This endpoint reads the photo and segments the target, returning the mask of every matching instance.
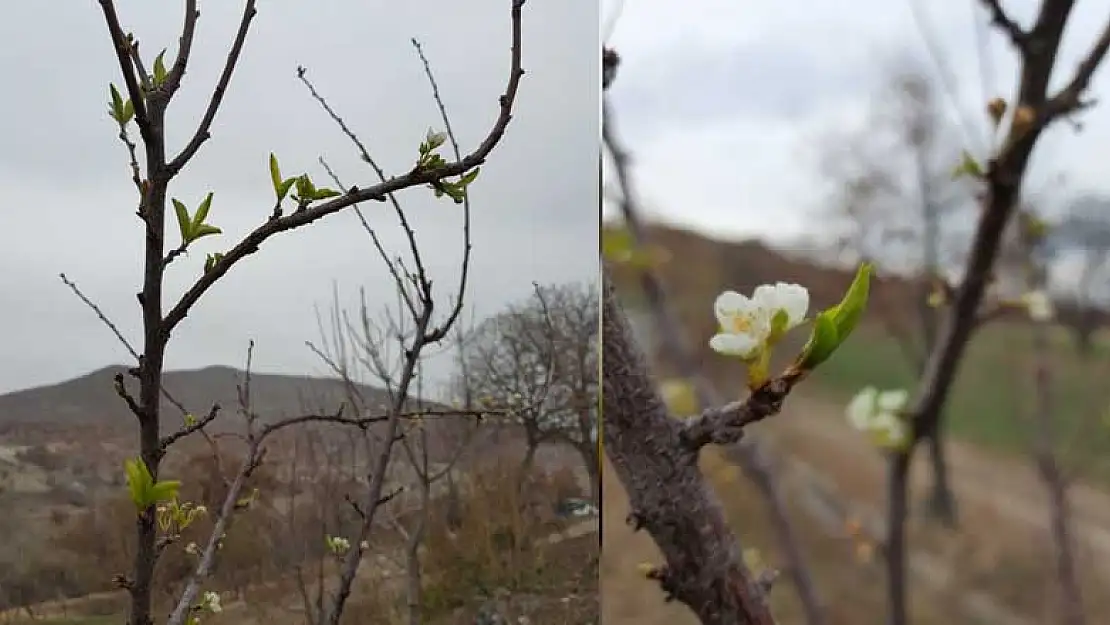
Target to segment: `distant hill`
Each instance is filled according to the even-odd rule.
[[[13,442],[28,444],[65,440],[132,440],[135,432],[135,419],[113,387],[116,373],[124,374],[125,386],[137,397],[138,385],[122,364],[103,368],[82,376],[56,384],[37,387],[0,395],[0,434]],[[264,422],[307,413],[333,413],[348,397],[340,379],[289,375],[252,373],[250,391],[252,409]],[[196,370],[168,371],[164,377],[164,388],[198,418],[207,413],[215,402],[222,406],[219,416],[208,429],[213,432],[242,430],[237,387],[243,379],[243,372],[232,367],[215,366]],[[465,417],[429,420],[429,451],[433,459],[446,454],[470,420]],[[369,406],[388,407],[388,394],[384,389],[359,384],[359,393]],[[165,431],[179,427],[182,422],[181,411],[163,397],[161,413]],[[347,426],[313,425],[308,427],[346,437]],[[443,410],[447,407],[429,402],[426,408]]]
[[[116,393],[113,380],[118,373],[124,374],[125,385],[134,397],[138,395],[138,384],[123,365],[114,365],[56,384],[36,387],[0,395],[0,426],[16,424],[100,425],[122,421],[130,426],[133,418],[123,401]],[[251,407],[264,419],[274,419],[311,410],[335,410],[346,397],[342,382],[336,379],[286,375],[251,373]],[[196,370],[169,371],[164,376],[164,388],[177,400],[198,416],[206,414],[214,403],[220,404],[222,415],[233,419],[239,406],[237,386],[243,379],[243,372],[230,367],[214,366]],[[384,406],[388,398],[385,390],[361,385],[360,392],[370,401],[379,401]],[[180,422],[180,411],[163,397],[162,411],[164,419]]]
[[[653,244],[663,249],[668,260],[659,266],[658,272],[673,297],[677,312],[691,330],[695,340],[708,339],[716,330],[710,304],[719,292],[726,289],[749,293],[758,285],[780,281],[800,283],[809,289],[814,310],[835,304],[851,281],[854,271],[818,263],[801,255],[778,251],[757,240],[728,241],[711,238],[686,229],[650,223],[648,234]],[[923,289],[918,283],[895,274],[882,274],[873,278],[871,311],[882,312],[884,318],[897,325],[912,324],[918,315],[916,308]],[[1092,311],[1084,314],[1065,302],[1057,302],[1058,318],[1064,324],[1089,323],[1098,328],[1108,325],[1110,318],[1106,311]],[[626,266],[612,266],[611,273],[616,287],[635,302],[640,293],[636,269]]]

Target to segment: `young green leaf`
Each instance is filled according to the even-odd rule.
[[[872,267],[870,263],[862,263],[859,268],[841,303],[834,307],[834,321],[836,325],[838,340],[842,342],[847,339],[855,328],[868,302],[870,281]]]
[[[149,472],[141,459],[127,459],[124,464],[127,484],[130,496],[137,509],[142,510],[146,508],[145,502],[146,498],[146,493],[152,482]]]
[[[290,178],[280,183],[280,184],[277,188],[277,193],[279,201],[284,199],[288,194],[292,186],[297,180],[297,178]]]
[[[122,123],[121,120],[123,118],[124,110],[124,106],[122,98],[118,90],[114,84],[110,83],[110,96],[111,98],[109,112],[110,116],[118,122]]]
[[[635,243],[632,234],[627,228],[622,227],[620,228],[607,228],[602,231],[602,257],[610,262],[621,263],[626,262],[633,256],[635,249]]]
[[[134,107],[132,102],[129,98],[124,104],[123,109],[123,119],[119,121],[122,124],[126,124],[131,121],[134,116]]]
[[[477,167],[472,170],[461,177],[460,184],[465,187],[472,183],[477,177],[481,168]]]
[[[964,150],[961,154],[961,159],[959,163],[953,171],[952,178],[957,179],[965,176],[969,176],[979,178],[983,177],[984,173],[981,166],[978,162],[968,151]]]
[[[191,233],[191,237],[190,242],[194,241],[205,236],[219,234],[223,233],[220,228],[207,224],[201,224],[194,227]]]
[[[288,187],[286,186],[286,191],[284,194],[281,190],[283,186],[282,178],[280,172],[278,161],[275,155],[271,152],[269,159],[269,167],[272,184],[278,201],[283,200],[287,192]]]
[[[110,83],[110,93],[112,100],[112,104],[113,108],[118,110],[122,108],[122,97],[114,83]]]
[[[156,87],[160,86],[164,83],[167,76],[167,71],[164,62],[165,49],[163,49],[157,56],[154,63],[154,86]]]
[[[839,344],[835,322],[830,311],[823,311],[815,317],[810,337],[804,347],[797,360],[797,367],[803,370],[811,370],[831,356]]]
[[[209,212],[214,193],[213,192],[209,192],[198,208],[192,219],[192,225],[195,231],[196,228],[204,224]]]
[[[164,481],[160,481],[152,485],[148,492],[148,499],[147,504],[150,505],[174,499],[177,495],[180,488],[181,482],[176,480],[168,480]]]
[[[302,202],[310,200],[315,190],[307,174],[303,174],[295,179],[296,193],[299,199]]]
[[[796,361],[795,366],[806,371],[810,371],[829,358],[836,349],[849,337],[856,327],[868,301],[870,278],[872,267],[869,263],[862,263],[859,268],[843,299],[839,304],[820,313],[816,316],[810,338]]]
[[[216,263],[217,263],[224,257],[224,253],[213,253],[206,256],[204,267],[204,272],[206,273],[212,269]]]
[[[179,227],[180,235],[183,242],[187,243],[191,241],[192,225],[192,221],[189,216],[187,208],[183,203],[176,199],[172,199]]]
[[[341,193],[332,189],[328,188],[319,188],[321,189],[316,189],[311,198],[313,200],[322,200],[341,195]]]

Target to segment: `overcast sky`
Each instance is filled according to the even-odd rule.
[[[200,272],[205,254],[226,249],[265,219],[273,204],[266,158],[275,151],[286,173],[310,172],[318,182],[327,179],[316,158],[325,156],[348,185],[366,186],[377,181],[294,75],[300,64],[391,174],[408,170],[428,126],[442,126],[410,37],[420,39],[432,63],[464,151],[476,146],[495,119],[509,64],[509,0],[386,2],[262,2],[209,142],[171,188],[171,194],[193,208],[208,191],[216,192],[209,220],[226,233],[200,241],[190,256],[176,261],[168,271],[167,309]],[[57,277],[63,271],[106,311],[133,343],[141,344],[140,311],[134,295],[140,288],[142,232],[124,150],[106,113],[109,83],[122,83],[99,4],[88,2],[14,2],[0,26],[6,53],[0,59],[6,90],[0,106],[0,186],[4,196],[0,234],[0,328],[0,392],[66,379],[129,358],[114,337]],[[467,302],[477,317],[530,295],[532,282],[588,281],[597,275],[597,160],[598,112],[597,4],[532,0],[524,7],[523,78],[513,122],[472,190],[474,252]],[[255,365],[261,371],[322,373],[324,369],[303,344],[318,337],[314,307],[329,308],[334,283],[345,305],[353,305],[364,286],[377,313],[395,302],[388,279],[354,213],[347,210],[310,227],[279,235],[237,266],[203,298],[179,328],[167,353],[170,369],[243,364],[248,339],[256,340]],[[184,85],[168,111],[169,152],[176,153],[191,134],[213,87],[234,34],[243,2],[202,2],[198,34]],[[460,208],[418,188],[402,196],[444,308],[455,289],[462,242]],[[116,2],[124,27],[136,33],[149,69],[159,49],[169,47],[167,66],[174,56],[183,2]],[[405,250],[394,216],[383,203],[363,207],[391,251]],[[441,379],[447,367],[442,360],[428,376]],[[169,218],[168,240],[178,238]]]
[[[609,42],[624,58],[612,95],[620,131],[636,159],[635,175],[648,209],[667,219],[728,239],[755,236],[781,239],[821,231],[813,215],[828,199],[829,188],[821,176],[820,160],[831,133],[859,127],[890,69],[916,62],[939,76],[922,34],[923,28],[942,55],[957,92],[949,114],[979,115],[990,96],[1011,97],[1015,82],[1016,59],[1004,38],[990,31],[985,82],[977,51],[985,22],[980,0],[933,2],[916,0],[809,0],[799,3],[701,0],[696,11],[671,0],[626,0]],[[1077,135],[1064,123],[1047,135],[1035,153],[1028,188],[1043,196],[1108,190],[1105,151],[1110,142],[1110,105],[1105,104],[1084,115],[1085,132]],[[1110,15],[1109,0],[1080,0],[1073,12],[1058,65],[1056,85],[1066,81]],[[1016,18],[1028,24],[1038,3],[1034,0],[1002,0]],[[1110,83],[1110,69],[1097,74],[1092,93],[1102,95]],[[614,15],[620,0],[604,0],[603,15]]]

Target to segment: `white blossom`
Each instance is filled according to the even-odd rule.
[[[847,419],[853,428],[868,433],[879,446],[889,448],[900,447],[909,441],[910,431],[901,413],[908,401],[908,392],[903,389],[880,391],[871,385],[860,390],[848,404],[846,410]]]
[[[773,285],[761,285],[754,290],[751,298],[731,290],[720,294],[714,303],[714,311],[721,329],[710,341],[710,347],[719,353],[737,356],[747,360],[757,357],[770,341],[779,338],[772,336],[772,322],[780,311],[785,314],[786,322],[780,331],[788,331],[803,322],[809,306],[809,295],[807,290],[799,285],[779,282]]]
[[[344,553],[350,549],[350,544],[349,540],[343,537],[339,537],[327,536],[325,540],[329,550],[338,555]]]
[[[222,607],[220,601],[220,597],[218,593],[214,591],[206,591],[203,596],[202,601],[202,606],[206,609],[214,613],[222,612]]]
[[[785,312],[787,321],[783,331],[791,330],[801,324],[805,319],[809,306],[810,297],[807,289],[802,285],[778,282],[773,285],[762,285],[756,288],[753,294],[753,299],[769,311],[769,317],[773,319],[776,313],[780,311]]]
[[[1021,299],[1031,319],[1035,321],[1047,321],[1052,319],[1055,315],[1054,305],[1051,299],[1045,291],[1041,290],[1034,290],[1023,295]]]

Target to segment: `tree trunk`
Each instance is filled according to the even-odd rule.
[[[908,624],[906,579],[907,566],[906,531],[909,469],[911,464],[912,446],[909,451],[892,454],[889,463],[888,490],[887,497],[888,530],[885,553],[886,559],[888,610],[888,625],[904,625]]]
[[[593,443],[588,441],[583,445],[577,445],[576,448],[582,458],[589,481],[590,497],[591,502],[596,506],[601,506],[600,462],[597,452],[597,446]]]
[[[525,454],[518,469],[516,479],[517,493],[521,494],[533,467],[536,453],[538,448],[538,443],[529,436]]]
[[[948,467],[943,437],[937,430],[928,436],[927,441],[931,463],[933,481],[926,504],[926,511],[930,517],[938,520],[946,526],[953,529],[958,526],[957,505],[950,484]]]
[[[1048,360],[1049,356],[1048,324],[1038,323],[1034,329],[1035,370],[1034,374],[1036,391],[1035,415],[1036,429],[1034,448],[1037,466],[1048,492],[1050,505],[1050,528],[1055,554],[1055,564],[1059,593],[1061,620],[1062,625],[1085,625],[1086,621],[1082,601],[1081,588],[1076,569],[1073,543],[1071,539],[1071,519],[1066,480],[1061,471],[1056,457],[1051,390],[1051,372]]]
[[[425,484],[421,497],[421,509],[417,517],[417,524],[412,530],[406,545],[406,586],[408,621],[408,625],[419,625],[423,622],[422,613],[422,574],[419,556],[420,547],[423,543],[427,522],[428,507],[430,503],[429,485]]]

